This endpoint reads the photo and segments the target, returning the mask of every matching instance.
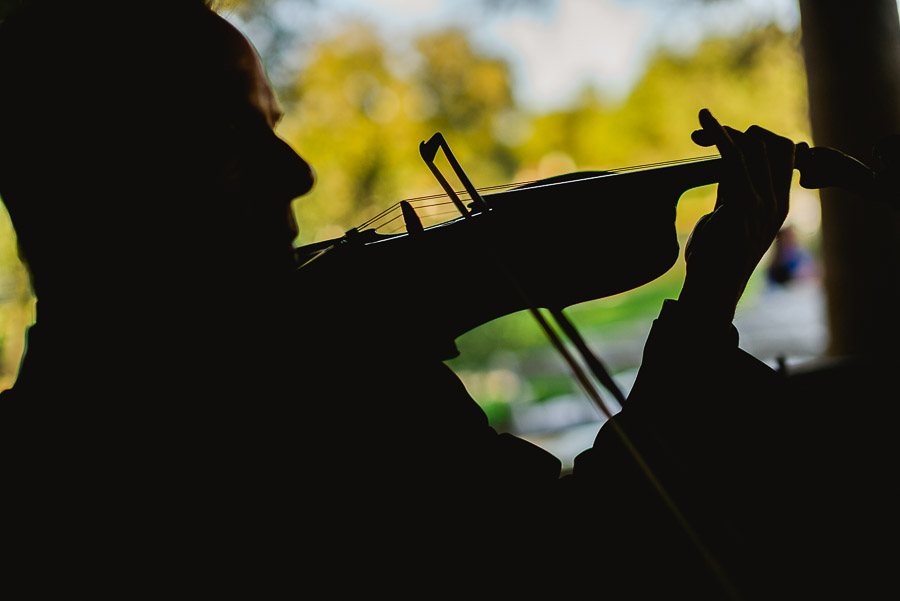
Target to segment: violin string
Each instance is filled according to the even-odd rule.
[[[623,173],[634,171],[709,160],[719,158],[720,155],[705,155],[705,156],[677,159],[611,169],[603,170],[604,173]],[[371,227],[375,223],[381,220],[391,213],[400,210],[400,202],[397,202],[354,229],[361,230]],[[540,180],[528,180],[476,188],[477,192],[486,192],[509,189],[542,181]],[[438,193],[404,199],[410,203],[414,203],[448,197],[446,193]],[[375,229],[382,229],[398,217],[395,217],[378,225]],[[464,200],[469,200],[466,190],[455,191]],[[451,204],[448,202],[431,205],[416,205],[421,208]],[[400,230],[394,230],[393,233]]]
[[[365,229],[369,226],[382,218],[388,214],[395,210],[400,206],[399,202],[398,202],[382,211],[367,221],[355,227],[359,232]]]
[[[386,217],[391,213],[400,211],[400,202],[396,204],[369,221],[362,225],[357,227],[358,230],[364,229],[373,225],[376,221],[380,221],[379,225],[375,226],[374,229],[382,229],[387,225],[402,215],[397,215],[389,219]],[[441,203],[434,203],[426,205],[416,205],[417,209],[440,207],[454,204],[448,201]],[[455,214],[458,212],[454,210],[452,211],[445,211],[429,214],[424,217],[431,218],[442,215]]]
[[[626,167],[606,170],[612,173],[616,173],[653,168],[681,164],[704,161],[719,158],[721,155],[707,155],[705,156],[679,159]]]
[[[430,208],[434,207],[452,205],[453,203],[449,201],[445,202],[437,203],[435,203],[423,205],[416,205],[416,208]]]
[[[399,211],[402,200],[385,209],[367,221],[357,226],[355,229],[360,230],[366,229],[375,223],[384,218],[388,215],[393,212]],[[431,196],[406,199],[405,200],[410,203],[426,200],[440,198],[445,195],[436,194]],[[426,207],[450,204],[450,201],[442,203],[438,203],[435,205],[425,205]],[[383,227],[383,225],[378,227]]]
[[[399,208],[401,202],[397,202],[357,227],[357,229],[364,229],[381,218],[385,215]],[[502,184],[478,188],[477,191],[482,192],[506,189],[534,182],[518,182]],[[410,203],[447,197],[446,193],[438,193],[434,194],[403,199]],[[455,192],[469,201],[466,190],[460,190]]]
[[[433,218],[445,215],[453,214],[457,214],[457,211],[453,210],[454,211],[444,211],[437,213],[432,214],[427,216],[429,218]],[[400,214],[389,221],[381,225],[380,225],[378,229],[383,229],[387,225],[400,217]],[[387,233],[396,233],[404,229],[405,223],[400,226]],[[445,204],[453,204],[451,203],[442,203]]]
[[[382,224],[382,225],[378,227],[384,227],[402,217],[402,215],[396,215]]]
[[[389,218],[388,214],[400,211],[400,204],[398,203],[383,212],[356,229],[362,229],[378,220],[382,222],[373,229],[379,230],[383,229],[393,222],[402,217],[402,212]],[[445,202],[422,205],[417,205],[416,208],[423,209],[440,207],[452,205],[450,201]],[[428,214],[424,216],[427,220],[442,216],[457,213],[453,210],[451,211],[442,211]],[[404,225],[391,230],[387,233],[396,233],[404,229]]]
[[[357,230],[361,230],[370,226],[388,214],[399,209],[401,201],[392,205],[362,224],[356,227]],[[485,192],[508,189],[531,183],[538,180],[516,182],[476,188],[478,192]],[[410,203],[414,203],[427,200],[431,200],[441,198],[447,198],[447,193],[438,193],[434,194],[408,198],[404,200]],[[457,190],[455,193],[465,200],[471,200],[465,190]],[[437,203],[440,205],[451,204],[448,202],[443,203]],[[423,205],[426,206],[438,206],[436,205]]]

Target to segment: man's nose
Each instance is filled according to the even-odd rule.
[[[280,183],[281,193],[292,199],[304,195],[313,187],[315,180],[315,173],[312,167],[294,150],[292,146],[279,137],[275,136],[276,152],[272,153],[278,157],[273,161],[277,164],[272,165]]]

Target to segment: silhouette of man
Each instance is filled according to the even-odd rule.
[[[289,203],[312,187],[313,171],[273,130],[281,114],[254,49],[243,36],[201,2],[163,2],[150,11],[127,2],[75,3],[32,1],[0,28],[0,193],[12,220],[37,299],[36,322],[27,334],[27,348],[15,386],[2,395],[4,459],[9,467],[9,497],[26,545],[39,545],[48,535],[69,556],[86,541],[108,551],[121,543],[147,556],[164,549],[184,560],[194,542],[208,550],[225,541],[247,541],[254,530],[271,546],[296,526],[297,484],[287,464],[295,465],[300,394],[285,388],[295,331],[284,290],[296,229]],[[112,561],[114,553],[85,554],[83,561]]]
[[[648,456],[666,489],[684,487],[689,525],[725,553],[726,567],[743,566],[743,547],[730,558],[733,540],[748,533],[745,495],[769,509],[759,472],[770,460],[734,451],[753,436],[734,404],[767,387],[772,374],[741,355],[730,324],[746,281],[785,218],[794,144],[758,128],[736,133],[702,112],[698,144],[717,146],[730,165],[715,211],[698,225],[688,249],[688,273],[681,298],[665,308],[648,342],[644,366],[627,409],[602,430],[594,447],[580,457],[573,476],[560,481],[560,461],[525,441],[497,433],[454,375],[441,362],[407,349],[349,339],[336,316],[309,315],[294,277],[291,244],[297,233],[289,204],[313,185],[311,168],[273,131],[281,113],[252,45],[201,1],[166,2],[147,14],[130,3],[35,2],[0,28],[0,193],[15,227],[38,301],[18,381],[3,397],[5,443],[13,471],[14,501],[24,515],[42,515],[39,534],[76,542],[88,535],[113,545],[119,536],[184,558],[186,539],[206,549],[266,549],[266,557],[296,558],[295,540],[316,548],[320,562],[345,558],[350,546],[378,566],[417,559],[419,567],[436,551],[521,555],[526,546],[496,541],[489,533],[524,531],[529,538],[567,544],[590,536],[594,553],[580,554],[635,576],[642,565],[671,577],[671,588],[697,585],[696,569],[721,593],[716,566],[690,538],[615,430],[619,424]],[[694,382],[689,405],[671,406],[666,388],[686,375]],[[513,528],[500,528],[485,507],[515,508]],[[743,389],[729,404],[716,403],[717,395],[734,392],[737,373]],[[616,516],[598,527],[596,515]],[[385,385],[390,368],[401,374]],[[399,550],[382,542],[402,539]]]
[[[57,392],[99,370],[103,377],[90,377],[92,394],[105,396],[154,394],[198,381],[196,375],[181,381],[181,375],[200,372],[240,379],[241,364],[251,353],[240,345],[261,333],[248,331],[260,316],[247,317],[271,302],[272,290],[290,264],[294,226],[289,202],[312,186],[311,168],[272,132],[281,113],[252,47],[227,23],[196,2],[153,14],[96,3],[75,7],[36,2],[41,31],[36,36],[27,18],[4,27],[3,197],[18,235],[22,258],[29,266],[39,314],[16,390],[23,393]],[[32,372],[58,374],[53,378],[32,376]]]
[[[481,506],[494,496],[536,498],[557,484],[560,461],[534,446],[496,431],[446,366],[411,350],[348,342],[337,317],[304,313],[304,290],[295,283],[292,242],[297,232],[289,204],[314,184],[310,166],[273,132],[281,113],[253,46],[231,25],[200,1],[167,1],[149,11],[120,2],[72,3],[36,0],[0,27],[0,193],[12,219],[38,302],[17,383],[3,395],[5,443],[14,473],[17,507],[46,516],[41,528],[56,535],[91,527],[95,537],[112,537],[119,526],[148,550],[173,537],[212,541],[248,541],[244,548],[281,549],[302,537],[311,545],[337,544],[351,533],[355,541],[370,540],[359,527],[380,532],[416,532],[418,520],[451,508],[447,520],[488,524]],[[384,373],[402,363],[402,376],[386,387]]]

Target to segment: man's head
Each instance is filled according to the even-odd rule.
[[[101,0],[87,3],[34,0],[28,9],[0,27],[0,191],[15,226],[24,256],[32,268],[37,295],[62,293],[71,279],[119,281],[153,276],[155,271],[183,279],[187,274],[229,268],[239,278],[243,262],[252,274],[289,255],[294,234],[290,201],[312,187],[311,168],[272,131],[281,113],[254,48],[238,31],[199,0],[174,0],[154,3],[153,12],[134,3]]]

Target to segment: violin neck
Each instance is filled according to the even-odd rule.
[[[721,175],[723,160],[719,157],[714,158],[705,159],[690,163],[685,163],[678,166],[682,168],[686,183],[685,191],[692,188],[715,183],[718,183]]]
[[[690,189],[719,182],[722,166],[722,158],[713,157],[613,171],[600,171],[573,173],[535,182],[517,189],[486,196],[489,205],[496,205],[498,200],[519,196],[543,195],[570,198],[574,197],[619,196],[639,196],[643,198],[664,199],[676,203],[682,194]]]
[[[690,189],[707,185],[718,183],[721,175],[722,167],[722,158],[714,157],[650,167],[645,169],[623,173],[623,175],[634,174],[635,180],[648,178],[658,182],[660,186],[669,193],[679,196]]]

